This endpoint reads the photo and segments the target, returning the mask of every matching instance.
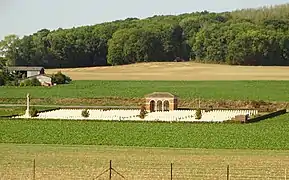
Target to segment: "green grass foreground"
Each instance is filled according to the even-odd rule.
[[[0,143],[55,144],[63,144],[70,145],[74,144],[85,145],[104,145],[127,146],[160,147],[189,148],[211,148],[215,149],[219,148],[248,149],[289,149],[289,140],[285,137],[289,137],[289,115],[286,114],[275,118],[257,123],[251,124],[199,124],[169,123],[113,122],[87,121],[61,121],[11,120],[0,120]]]
[[[27,93],[30,93],[33,98],[88,98],[111,97],[140,98],[149,93],[156,91],[164,91],[173,93],[184,99],[191,99],[199,97],[206,99],[214,99],[249,100],[281,101],[289,101],[289,96],[285,96],[289,93],[289,81],[74,81],[70,84],[66,85],[60,85],[53,87],[0,87],[0,98],[25,98]]]

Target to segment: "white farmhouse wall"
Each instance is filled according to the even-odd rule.
[[[51,79],[52,78],[42,75],[38,75],[40,76],[36,76],[36,77],[41,84],[50,84],[51,85],[52,84]]]
[[[40,73],[40,71],[27,71],[27,76],[28,78],[32,76],[39,75]]]

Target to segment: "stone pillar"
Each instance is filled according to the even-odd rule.
[[[27,97],[27,103],[26,101],[27,105],[26,112],[25,111],[25,116],[26,118],[30,118],[31,117],[30,114],[30,97],[29,92],[26,97]]]

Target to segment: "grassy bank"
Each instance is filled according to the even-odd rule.
[[[287,114],[279,117],[253,124],[247,124],[243,125],[237,124],[183,124],[151,123],[109,122],[104,122],[96,121],[92,122],[82,121],[54,121],[12,120],[0,120],[0,142],[3,143],[55,144],[74,144],[97,145],[137,146],[154,147],[198,148],[222,148],[245,149],[289,149],[289,143],[285,137],[289,136],[289,115]]]

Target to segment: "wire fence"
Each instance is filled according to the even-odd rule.
[[[179,180],[194,179],[211,180],[215,179],[234,180],[247,180],[252,179],[259,180],[287,180],[287,167],[282,167],[281,165],[248,167],[240,167],[232,165],[224,165],[224,163],[216,164],[210,166],[206,166],[203,164],[193,164],[190,167],[181,163],[170,163],[166,164],[154,161],[143,161],[127,162],[119,161],[115,162],[111,160],[104,162],[104,161],[94,164],[87,164],[84,162],[77,164],[64,165],[60,162],[55,162],[48,165],[34,159],[18,167],[9,167],[9,163],[0,169],[0,180],[19,179],[31,179],[33,180],[52,179],[56,180],[61,179],[80,179],[103,180],[120,180],[124,179],[139,180],[151,180],[155,179],[160,180]]]
[[[102,162],[97,165],[87,164],[84,162],[78,164],[62,165],[61,162],[56,162],[49,165],[38,162],[34,159],[29,163],[31,164],[26,163],[20,167],[9,168],[9,164],[2,168],[1,167],[0,176],[1,180],[16,179],[34,179],[32,180],[41,179],[86,179],[103,180],[112,179],[116,180],[127,179],[137,179],[141,180],[162,179],[173,180],[177,179],[181,180],[190,179],[218,179],[235,180],[258,179],[262,180],[266,179],[287,180],[287,168],[279,166],[271,166],[239,167],[227,165],[226,166],[222,163],[209,166],[205,166],[201,164],[192,164],[192,166],[183,165],[182,163],[171,163],[167,164],[150,161],[145,161],[129,162],[128,164],[119,161],[115,163],[111,160],[107,162]]]

